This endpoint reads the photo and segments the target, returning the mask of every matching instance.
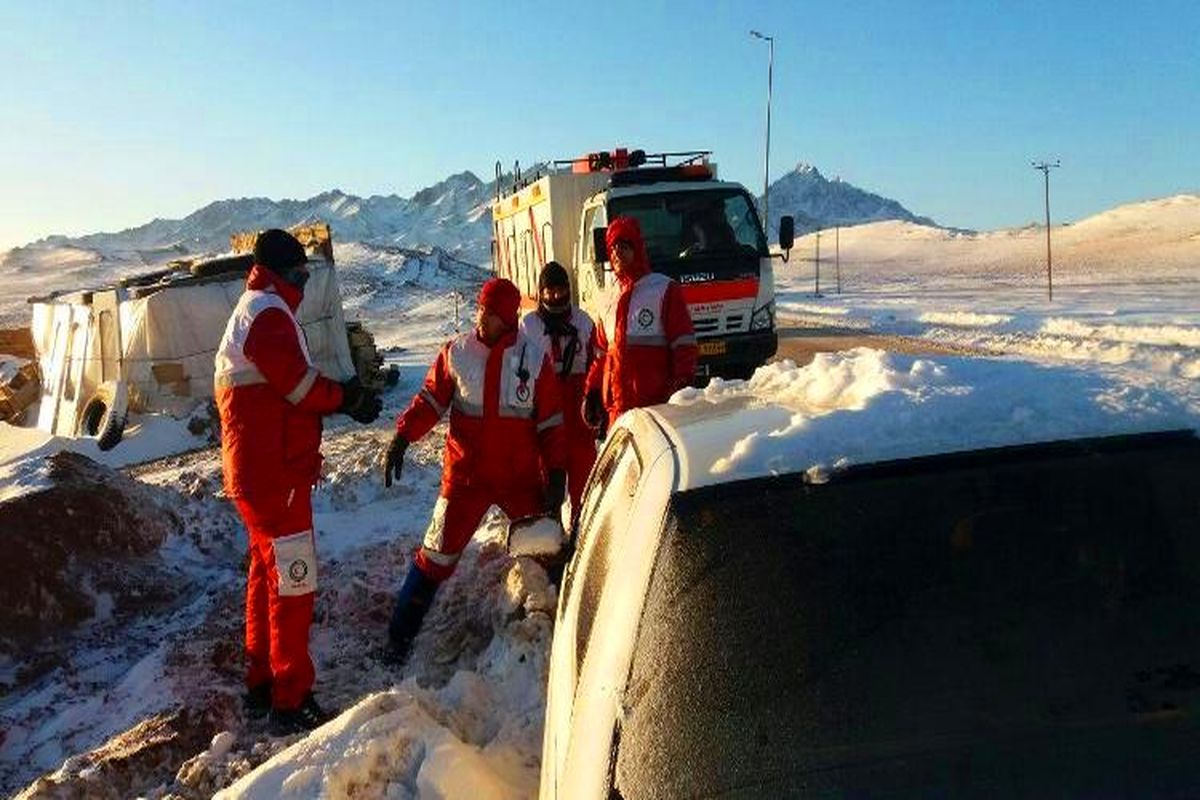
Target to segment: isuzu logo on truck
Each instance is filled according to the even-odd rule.
[[[616,283],[605,251],[603,233],[609,221],[620,215],[636,217],[643,232],[652,269],[676,279],[682,286],[700,345],[700,376],[747,377],[777,351],[772,258],[752,196],[740,183],[719,181],[708,151],[657,153],[620,149],[552,162],[523,175],[518,165],[506,176],[497,162],[497,189],[493,204],[493,271],[515,282],[531,306],[536,305],[538,272],[549,259],[570,267],[572,300],[595,317],[603,306],[606,294]],[[780,246],[786,255],[792,244],[792,219],[785,216],[780,225]]]

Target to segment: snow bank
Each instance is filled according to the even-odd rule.
[[[743,405],[736,415],[704,414],[701,421],[681,423],[714,427],[702,437],[712,446],[697,448],[697,463],[690,465],[689,485],[802,470],[817,479],[843,466],[925,455],[1056,440],[1184,428],[1200,429],[1200,388],[1164,387],[1124,371],[1053,366],[1015,360],[943,357],[932,360],[861,348],[847,352],[819,355],[803,369],[788,360],[761,367],[749,381],[713,381],[705,390],[685,389],[671,397],[672,406]]]
[[[478,659],[475,670],[459,670],[439,689],[422,688],[413,677],[393,689],[368,695],[326,725],[283,750],[216,796],[228,800],[328,797],[525,798],[536,795],[549,641],[556,595],[543,570],[533,561],[519,559],[510,563],[493,601],[493,617],[498,623],[495,637]],[[474,590],[488,593],[490,587],[478,586]]]
[[[955,326],[967,326],[984,327],[1000,325],[1011,321],[1012,316],[1004,314],[990,314],[962,311],[931,311],[922,313],[917,316],[918,320],[925,323]]]

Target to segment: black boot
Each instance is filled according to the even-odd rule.
[[[294,709],[282,709],[272,708],[269,715],[269,726],[273,736],[283,736],[310,731],[322,725],[334,717],[333,713],[327,712],[318,705],[313,694],[309,692],[305,697],[301,705]]]
[[[439,584],[428,578],[412,561],[403,584],[398,592],[388,630],[389,640],[385,655],[385,662],[397,666],[403,664],[407,657],[413,641],[419,631]]]
[[[266,715],[271,708],[271,702],[272,682],[269,680],[249,688],[242,694],[242,704],[244,716],[250,719],[259,719]]]

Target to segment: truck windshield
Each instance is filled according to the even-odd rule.
[[[1194,500],[1200,444],[1192,435],[1165,435],[1073,445],[1048,445],[860,468],[821,486],[783,475],[689,491],[673,498],[644,608],[616,740],[615,796],[631,797],[1180,797],[1194,794],[1200,775],[1200,505]]]
[[[753,203],[743,190],[730,189],[681,191],[643,194],[614,198],[609,203],[609,219],[624,215],[636,218],[641,226],[653,270],[676,277],[679,273],[703,270],[723,277],[751,272],[757,274],[757,260],[768,255],[767,247]]]

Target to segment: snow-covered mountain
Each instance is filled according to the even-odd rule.
[[[486,183],[468,170],[453,175],[406,198],[393,194],[362,197],[333,189],[304,200],[274,200],[263,197],[229,199],[212,202],[182,219],[159,219],[119,232],[89,234],[77,237],[52,236],[15,249],[0,257],[0,266],[16,270],[44,263],[49,254],[70,250],[96,255],[94,260],[151,266],[181,256],[223,251],[232,232],[290,226],[318,220],[330,222],[336,242],[355,242],[387,246],[439,248],[462,260],[478,264],[489,259],[491,230],[488,204],[495,190],[495,181]],[[799,234],[836,224],[847,225],[885,220],[900,220],[932,225],[932,220],[914,215],[897,202],[863,190],[843,181],[826,179],[816,167],[802,164],[770,186],[771,231],[776,230],[781,214],[795,215]]]
[[[273,200],[261,197],[222,200],[211,203],[180,220],[156,219],[143,225],[115,233],[100,233],[72,238],[55,235],[12,251],[3,258],[4,266],[17,266],[37,259],[39,252],[67,248],[96,252],[107,260],[121,260],[151,264],[183,255],[221,251],[227,248],[230,234],[238,231],[289,226],[319,220],[331,223],[336,242],[356,242],[406,247],[427,246],[440,248],[474,264],[487,259],[490,247],[490,220],[487,203],[493,188],[468,171],[453,175],[407,199],[396,195],[360,197],[334,189],[305,200]]]
[[[816,167],[804,162],[769,186],[769,214],[768,239],[773,238],[781,217],[786,214],[794,216],[798,235],[837,225],[846,226],[889,220],[897,220],[932,226],[937,225],[932,219],[915,215],[896,201],[871,193],[839,179],[830,180],[824,177]]]

